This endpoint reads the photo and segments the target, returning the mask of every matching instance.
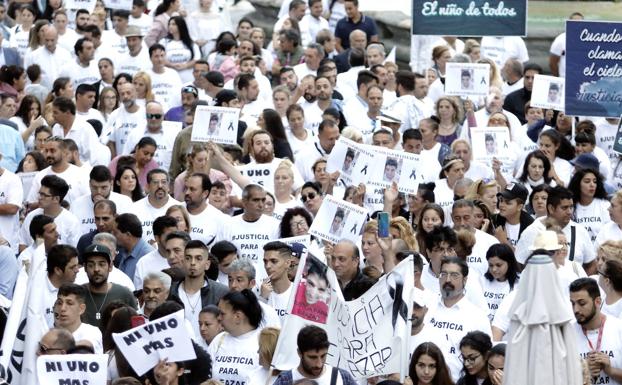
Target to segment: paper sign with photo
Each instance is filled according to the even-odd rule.
[[[93,385],[106,385],[107,381],[108,358],[108,354],[68,354],[63,355],[42,355],[36,358],[38,385],[80,384]]]
[[[122,333],[113,333],[113,339],[116,345],[127,359],[131,366],[138,375],[142,375],[157,365],[160,360],[167,359],[171,362],[185,361],[195,359],[196,355],[189,334],[185,327],[184,310],[180,311],[139,326]]]
[[[539,107],[545,109],[551,109],[564,112],[564,98],[565,78],[536,74],[534,78],[532,94],[530,105],[534,107]]]
[[[198,142],[214,141],[215,143],[228,144],[237,144],[238,122],[240,109],[235,108],[208,106],[197,106],[194,118],[191,140]]]
[[[398,191],[412,194],[416,193],[419,184],[424,182],[424,176],[421,172],[420,167],[419,155],[415,154],[378,147],[374,147],[375,153],[373,166],[368,183],[368,185],[384,188],[389,187],[394,181],[398,183]]]
[[[326,324],[330,305],[330,299],[331,287],[327,275],[327,266],[316,257],[310,255],[306,258],[301,277],[295,288],[294,302],[290,314],[296,315],[304,319],[322,324]]]
[[[314,235],[321,239],[334,243],[338,242],[342,239],[348,239],[357,243],[360,234],[361,228],[366,220],[367,212],[364,208],[336,198],[331,195],[326,195],[318,212],[309,230],[309,234]]]
[[[308,249],[310,245],[311,242],[310,235],[302,235],[300,236],[296,236],[285,238],[278,239],[278,241],[280,241],[286,244],[291,246],[294,243],[299,243],[303,245]]]
[[[493,157],[494,157],[501,161],[508,160],[510,159],[510,137],[509,130],[504,127],[479,127],[471,129],[471,139],[473,150],[473,157],[475,161],[479,161],[488,165],[491,166]]]
[[[367,182],[369,178],[369,173],[374,154],[373,147],[357,143],[342,137],[336,143],[327,160],[327,173],[340,172],[340,178],[348,185],[356,185]]]
[[[130,11],[132,10],[133,2],[132,0],[107,0],[105,4],[107,8],[116,9],[126,10]]]
[[[66,0],[63,4],[65,9],[75,10],[82,9],[86,9],[90,13],[94,11],[97,1],[95,0]],[[131,9],[131,5],[130,7],[129,11]]]
[[[467,97],[471,96],[478,97],[484,97],[488,95],[489,91],[489,71],[490,65],[485,63],[480,64],[476,63],[446,63],[445,91],[445,95]]]

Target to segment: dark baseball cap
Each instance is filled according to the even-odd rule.
[[[233,90],[223,89],[217,93],[214,99],[216,107],[217,106],[222,106],[224,102],[225,103],[229,103],[230,102],[238,97],[237,93]]]
[[[112,261],[112,254],[109,248],[103,245],[97,244],[92,244],[86,248],[83,253],[84,260],[91,256],[103,256],[107,258],[111,263]]]
[[[593,170],[598,171],[600,163],[598,159],[592,154],[587,153],[583,153],[578,156],[569,162],[580,169],[589,169]]]
[[[292,250],[292,255],[299,259],[301,258],[303,254],[306,250],[306,248],[303,244],[298,242],[295,242],[290,245],[290,246]]]
[[[502,191],[497,194],[497,196],[502,196],[505,200],[520,199],[524,202],[526,202],[529,194],[526,188],[522,184],[516,183],[508,183]]]
[[[221,72],[217,71],[208,71],[204,76],[206,80],[207,80],[215,86],[218,87],[223,87],[224,85],[224,77]]]

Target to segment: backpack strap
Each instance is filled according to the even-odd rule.
[[[571,230],[570,237],[570,246],[569,253],[568,257],[570,261],[573,261],[575,256],[575,252],[576,234],[576,227],[573,225],[571,225],[570,230]]]

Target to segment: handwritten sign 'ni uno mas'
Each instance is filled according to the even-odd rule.
[[[37,373],[39,384],[44,385],[106,385],[107,379],[107,374],[108,354],[72,354],[70,355],[42,355],[37,358]]]
[[[134,328],[122,333],[114,333],[113,338],[116,345],[121,351],[138,375],[142,375],[157,364],[160,360],[166,358],[172,362],[186,361],[197,358],[189,335],[184,326],[184,312],[181,310],[177,312]]]
[[[566,40],[573,43],[566,46],[566,69],[565,114],[572,115],[610,117],[619,117],[622,112],[622,92],[620,88],[620,80],[622,76],[622,23],[608,22],[566,21]]]
[[[412,24],[412,33],[416,35],[463,36],[526,36],[527,9],[527,0],[506,0],[502,1],[488,0],[412,0],[413,17]]]

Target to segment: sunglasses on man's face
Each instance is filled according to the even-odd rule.
[[[310,200],[314,199],[317,195],[316,193],[310,192],[309,194],[305,195],[301,195],[301,199],[303,203],[306,203],[308,199],[309,200]]]

